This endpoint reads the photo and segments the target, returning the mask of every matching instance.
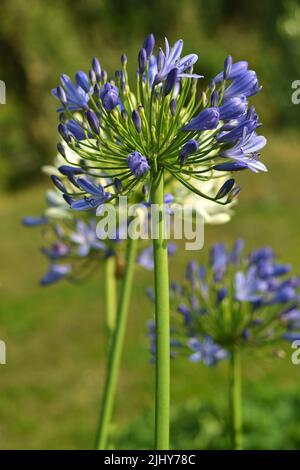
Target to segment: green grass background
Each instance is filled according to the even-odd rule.
[[[82,285],[72,285],[65,282],[46,288],[38,287],[38,280],[47,267],[39,249],[42,241],[38,230],[31,230],[21,227],[20,220],[26,214],[38,214],[43,208],[43,197],[46,184],[41,184],[14,194],[2,196],[0,210],[0,336],[7,344],[7,365],[0,365],[0,449],[73,449],[92,448],[98,415],[105,367],[106,347],[103,316],[103,269]],[[270,243],[285,262],[293,263],[296,273],[300,273],[300,248],[299,237],[300,225],[299,196],[300,182],[299,135],[287,132],[268,135],[269,143],[264,153],[264,159],[270,171],[266,174],[241,173],[238,178],[242,186],[242,192],[232,222],[223,226],[207,226],[205,230],[205,246],[201,252],[185,252],[180,248],[171,263],[171,278],[179,278],[180,271],[187,260],[195,256],[204,260],[211,242],[223,240],[231,242],[239,235],[246,239],[248,248]],[[278,360],[270,350],[252,352],[243,358],[244,411],[247,448],[300,448],[300,368],[291,364],[289,345],[284,345],[286,357]],[[145,287],[152,284],[152,274],[137,268],[131,304],[112,432],[111,446],[118,448],[143,448],[152,446],[153,418],[154,369],[149,362],[146,322],[152,315],[152,306],[144,294]],[[172,442],[173,448],[226,448],[228,444],[226,435],[227,401],[226,362],[212,369],[179,360],[172,363]]]

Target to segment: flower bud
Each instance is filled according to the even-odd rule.
[[[60,178],[55,175],[51,175],[51,179],[53,183],[61,192],[65,193],[66,191],[66,189]]]
[[[187,131],[191,131],[210,130],[214,129],[218,126],[219,120],[219,110],[215,107],[210,107],[212,108],[207,108],[202,111],[195,117],[186,125],[184,126],[182,130]]]
[[[232,65],[232,58],[230,55],[226,57],[224,64],[224,70],[223,74],[224,80],[228,80],[227,79],[230,74],[231,69]]]
[[[155,39],[153,34],[151,32],[147,37],[144,42],[143,47],[145,49],[147,56],[147,58],[149,58],[153,51],[155,44]]]
[[[65,125],[61,123],[58,126],[58,131],[64,140],[68,143],[70,140],[70,133],[66,125]]]
[[[92,61],[92,67],[94,71],[96,76],[96,80],[99,81],[101,80],[101,68],[99,60],[95,57],[94,57]]]
[[[96,114],[92,110],[88,110],[86,113],[86,116],[89,124],[92,130],[97,134],[101,133],[100,132],[99,119]]]
[[[173,117],[175,115],[176,111],[176,107],[177,107],[175,99],[172,99],[170,102],[170,111]]]
[[[235,183],[235,181],[232,177],[225,182],[219,190],[216,196],[216,200],[220,199],[224,197],[230,192],[233,187]]]
[[[135,127],[138,133],[141,132],[141,121],[140,116],[137,110],[134,110],[132,113],[132,120]]]
[[[211,106],[213,107],[217,107],[219,103],[220,96],[217,90],[214,90],[211,96]]]
[[[66,104],[67,102],[67,100],[65,92],[63,88],[61,87],[63,86],[58,86],[56,90],[57,92],[57,96],[61,102],[62,104]]]
[[[58,143],[57,146],[57,151],[65,158],[66,158],[66,154],[64,146],[60,143]]]
[[[192,139],[191,138],[181,149],[179,155],[181,165],[183,165],[185,164],[188,157],[190,155],[196,152],[199,146],[198,142],[196,140]]]
[[[164,95],[166,96],[171,93],[171,92],[175,86],[178,80],[178,71],[177,67],[175,67],[168,73],[167,77],[164,91]]]
[[[93,86],[96,82],[96,75],[94,70],[92,69],[90,69],[89,72],[89,78],[92,85],[93,83]]]
[[[89,92],[90,88],[90,85],[89,80],[86,74],[82,71],[78,71],[75,76],[77,84],[81,87],[84,91]]]
[[[145,72],[147,60],[147,54],[145,49],[143,47],[139,52],[138,59],[139,69],[139,73],[142,74]]]

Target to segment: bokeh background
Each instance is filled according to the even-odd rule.
[[[103,275],[101,267],[93,277],[80,286],[63,283],[47,288],[38,287],[38,280],[47,267],[39,251],[42,241],[39,232],[23,229],[19,221],[26,214],[40,214],[44,207],[44,192],[49,183],[39,170],[41,165],[54,159],[57,137],[56,103],[48,90],[57,85],[59,74],[64,72],[72,76],[79,69],[88,70],[92,56],[97,55],[111,75],[118,65],[121,53],[126,51],[131,74],[135,71],[138,51],[145,35],[152,31],[160,41],[166,34],[171,41],[183,37],[186,52],[198,52],[200,58],[196,70],[209,78],[221,70],[225,56],[230,52],[236,60],[247,59],[259,75],[264,90],[253,100],[263,123],[263,132],[269,142],[263,156],[270,172],[261,175],[241,174],[242,193],[231,224],[205,228],[205,249],[198,253],[178,251],[171,263],[171,278],[177,278],[184,263],[193,256],[204,260],[211,242],[223,240],[231,243],[238,236],[244,236],[249,248],[270,243],[286,262],[294,263],[295,273],[300,273],[300,223],[299,200],[300,148],[299,125],[300,107],[291,103],[292,82],[300,78],[300,2],[295,0],[265,0],[250,2],[242,0],[70,0],[1,0],[0,31],[0,79],[6,81],[7,103],[0,106],[0,261],[0,336],[7,344],[7,365],[0,365],[0,449],[19,449],[92,448],[97,419],[105,365],[106,345],[103,322]],[[300,449],[300,366],[291,365],[291,346],[282,344],[285,356],[280,359],[273,350],[263,350],[243,357],[245,440],[246,449]],[[144,288],[152,283],[152,274],[138,269],[131,306],[112,434],[112,448],[152,448],[154,371],[150,363],[145,323],[152,316],[152,305],[145,299]],[[210,369],[179,360],[172,363],[172,447],[179,449],[197,448],[202,449],[227,448],[227,363]]]

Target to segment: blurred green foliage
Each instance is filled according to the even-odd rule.
[[[200,57],[196,70],[210,77],[221,69],[225,55],[231,53],[236,60],[246,58],[258,73],[265,90],[255,101],[265,126],[296,126],[299,109],[291,103],[291,82],[300,77],[300,5],[298,0],[268,0],[253,2],[241,0],[154,0],[150,3],[145,0],[55,0],[48,2],[41,0],[1,0],[0,31],[0,79],[5,81],[7,88],[7,104],[1,106],[0,121],[1,132],[0,153],[0,183],[8,189],[26,184],[39,174],[38,170],[42,163],[51,160],[55,152],[57,116],[55,112],[56,104],[50,93],[50,89],[57,85],[60,73],[64,72],[72,76],[79,69],[88,70],[92,55],[98,56],[111,75],[118,64],[120,54],[126,49],[132,74],[135,70],[138,50],[145,35],[152,30],[159,40],[166,34],[172,41],[181,36],[185,41],[185,50],[198,52]]]
[[[300,403],[299,390],[284,393],[284,399],[282,392],[268,385],[254,384],[247,390],[243,405],[244,427],[243,444],[245,450],[297,450],[300,446],[300,429],[297,424],[300,418]],[[231,449],[229,439],[230,434],[225,403],[216,404],[211,401],[203,400],[199,397],[198,401],[194,399],[176,407],[173,411],[171,421],[171,449],[180,450],[198,449],[207,450]],[[131,424],[115,430],[113,438],[113,447],[117,449],[143,449],[151,448],[153,440],[153,414],[148,411]]]

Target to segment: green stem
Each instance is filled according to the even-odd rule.
[[[130,296],[132,288],[133,273],[135,262],[137,241],[132,239],[128,239],[127,246],[125,274],[122,281],[120,294],[117,313],[117,320],[115,329],[110,346],[108,363],[100,416],[99,424],[96,437],[96,448],[104,450],[107,446],[108,434],[115,398],[116,386],[122,352],[127,318]]]
[[[169,285],[168,264],[167,241],[165,231],[165,224],[163,207],[164,201],[164,182],[163,175],[161,172],[154,181],[151,192],[151,200],[153,204],[159,205],[159,216],[157,221],[156,231],[157,239],[153,239],[154,256],[155,288],[155,311],[156,333],[156,390],[155,413],[155,445],[157,450],[169,450],[169,419],[170,397],[170,330],[169,307]]]
[[[115,256],[109,256],[105,262],[105,321],[108,334],[111,339],[116,323],[116,303],[117,299],[116,264],[116,260]]]
[[[229,367],[229,372],[230,376],[229,380],[230,392],[230,404],[231,426],[231,432],[232,446],[234,450],[242,450],[242,424],[241,401],[241,370],[240,353],[237,348],[233,348],[231,352],[230,362]]]

